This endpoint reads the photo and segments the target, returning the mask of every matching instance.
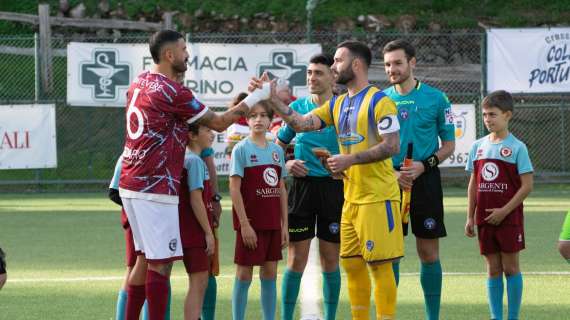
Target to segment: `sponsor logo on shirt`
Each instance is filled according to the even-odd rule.
[[[266,168],[263,173],[263,178],[266,183],[270,186],[273,187],[277,186],[279,179],[277,172],[274,168],[268,167],[270,168]]]
[[[484,150],[482,149],[478,149],[476,153],[476,159],[480,158],[479,157],[483,156],[483,154]]]
[[[482,178],[486,181],[493,181],[498,177],[499,173],[499,169],[497,165],[492,162],[488,162],[483,165],[481,172],[481,174]]]
[[[368,251],[372,251],[374,247],[374,241],[370,240],[367,240],[366,244],[366,248]]]
[[[511,156],[512,154],[512,150],[510,148],[506,147],[502,147],[500,150],[500,153],[502,157],[507,158]]]
[[[454,124],[454,120],[453,113],[451,109],[452,108],[447,108],[449,109],[445,109],[445,124],[448,125]]]
[[[338,136],[338,138],[341,144],[346,146],[348,145],[352,145],[357,144],[363,141],[364,137],[356,133],[349,133],[345,134],[342,134]]]

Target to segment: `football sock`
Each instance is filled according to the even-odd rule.
[[[281,294],[282,298],[281,305],[281,320],[293,320],[294,313],[296,302],[299,292],[302,275],[302,272],[296,272],[288,268],[284,272],[282,281]]]
[[[142,308],[141,316],[142,320],[149,320],[148,306],[148,302],[146,299],[145,301]]]
[[[248,290],[252,280],[246,281],[241,281],[236,276],[234,284],[232,298],[232,310],[233,320],[244,320],[248,297]]]
[[[400,261],[398,260],[399,261],[394,261],[392,264],[394,275],[396,283],[396,287],[397,286],[399,285],[400,267]]]
[[[116,320],[123,320],[125,319],[125,315],[127,300],[127,291],[123,289],[122,288],[119,292],[117,299],[116,312]]]
[[[369,319],[370,295],[370,290],[371,286],[369,274],[367,268],[366,263],[362,257],[352,257],[350,258],[341,258],[341,263],[347,274],[347,282],[349,297],[351,305],[352,320]]]
[[[260,279],[261,285],[261,299],[263,315],[263,320],[274,320],[276,312],[276,279]]]
[[[423,289],[425,302],[425,315],[427,320],[434,320],[439,319],[441,295],[442,281],[442,268],[439,260],[432,263],[421,263],[420,281]]]
[[[208,282],[204,297],[204,300],[202,308],[202,314],[201,316],[202,320],[214,320],[215,316],[215,311],[217,295],[217,284],[215,276],[209,275]]]
[[[507,287],[508,314],[508,320],[519,320],[519,313],[522,299],[523,283],[522,275],[519,271],[517,274],[506,277]]]
[[[341,278],[340,269],[337,267],[336,271],[328,272],[323,272],[323,291],[324,313],[324,320],[332,320],[336,319],[336,312],[338,305],[340,291],[341,285]]]
[[[125,320],[138,320],[142,306],[145,300],[145,285],[127,285],[127,299],[125,315]]]
[[[170,320],[170,311],[172,294],[171,289],[171,285],[169,280],[168,285],[168,298],[166,307],[165,318],[163,319],[167,320]]]
[[[494,278],[488,278],[487,283],[488,294],[489,306],[492,319],[498,320],[502,320],[503,299],[503,295],[504,289],[502,275]]]
[[[376,319],[394,319],[396,311],[397,289],[393,268],[391,262],[378,265],[370,265],[369,268],[374,279],[374,297],[376,308]]]
[[[146,294],[148,302],[148,309],[149,319],[164,319],[166,312],[168,300],[169,282],[169,277],[164,276],[159,273],[152,270],[148,270],[146,278]]]

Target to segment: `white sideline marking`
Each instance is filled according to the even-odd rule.
[[[301,289],[299,302],[300,306],[300,320],[318,320],[322,319],[322,314],[320,308],[322,297],[322,284],[321,269],[319,261],[319,250],[318,248],[319,244],[317,238],[312,238],[307,265],[303,274],[301,285]]]
[[[7,281],[10,283],[19,283],[54,282],[87,282],[110,281],[118,281],[123,280],[123,276],[93,276],[89,277],[49,278],[13,278],[9,276]],[[523,275],[544,276],[570,276],[570,272],[566,271],[553,271],[551,272],[523,272]],[[444,272],[443,276],[483,276],[488,274],[484,272],[476,273],[470,272]],[[217,278],[235,278],[235,274],[222,274]],[[400,276],[419,276],[419,273],[401,273]],[[186,280],[188,276],[172,276],[171,279],[181,279]],[[282,277],[279,273],[277,277]],[[322,295],[319,291],[318,296]],[[303,278],[305,278],[304,274]]]

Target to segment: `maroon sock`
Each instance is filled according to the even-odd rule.
[[[146,280],[146,295],[148,304],[149,320],[163,320],[165,317],[166,310],[168,302],[168,294],[169,278],[162,275],[152,270],[148,270]]]
[[[143,305],[146,297],[145,294],[145,285],[127,285],[127,302],[126,309],[125,320],[138,320]]]

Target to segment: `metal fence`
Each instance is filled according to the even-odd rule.
[[[122,150],[124,134],[124,110],[119,108],[73,107],[66,105],[67,58],[65,54],[66,46],[70,41],[132,43],[147,43],[149,34],[123,35],[117,37],[91,37],[82,35],[54,37],[51,45],[54,53],[53,64],[53,89],[49,92],[42,91],[37,78],[37,58],[40,53],[36,51],[37,40],[32,36],[0,36],[0,104],[39,102],[56,104],[58,167],[54,169],[20,170],[0,170],[0,189],[42,188],[65,185],[64,190],[69,190],[69,185],[105,184],[110,178],[116,158]],[[441,33],[420,32],[403,34],[390,32],[370,33],[314,32],[308,38],[306,33],[243,33],[227,34],[197,33],[187,35],[190,42],[231,43],[320,43],[325,52],[333,52],[337,43],[347,39],[362,40],[372,48],[374,57],[370,75],[371,82],[382,88],[388,85],[380,59],[383,43],[399,38],[405,38],[416,46],[418,54],[418,67],[415,75],[423,81],[446,92],[452,103],[474,103],[478,109],[481,94],[484,64],[484,32],[470,30],[439,32]],[[570,119],[570,99],[566,96],[517,96],[516,112],[511,129],[521,140],[527,143],[537,175],[544,181],[560,181],[570,179],[570,133],[566,129]],[[444,170],[444,176],[465,179],[464,171],[459,170]],[[479,116],[477,120],[478,137],[485,133]]]

